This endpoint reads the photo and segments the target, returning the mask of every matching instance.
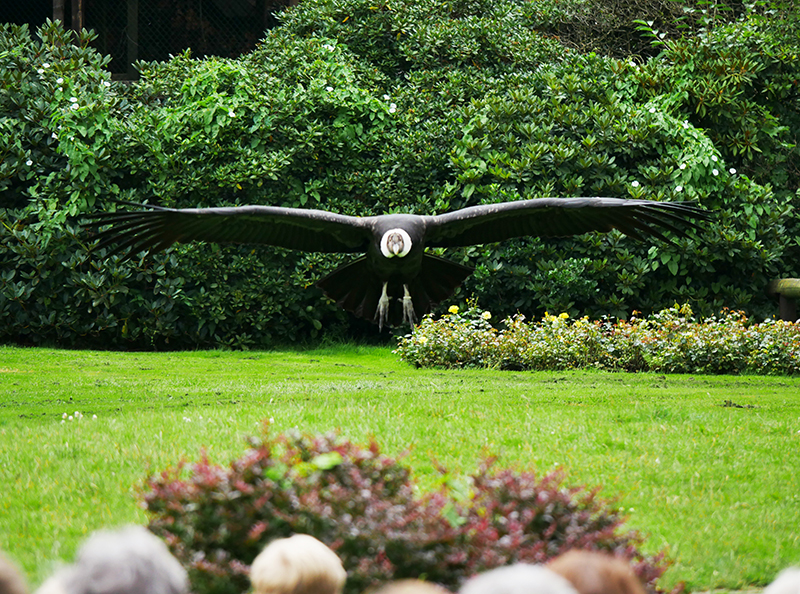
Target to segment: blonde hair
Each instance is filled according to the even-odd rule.
[[[548,565],[551,570],[561,575],[571,582],[579,594],[645,594],[644,588],[628,563],[609,554],[578,550],[571,550],[552,560]]]
[[[373,594],[449,594],[447,590],[440,586],[426,581],[415,579],[405,579],[387,583],[378,589],[373,591]]]
[[[332,550],[315,538],[304,534],[297,534],[291,537],[273,541],[258,555],[251,566],[250,577],[251,583],[256,594],[340,594],[344,585],[346,574],[338,557]]]

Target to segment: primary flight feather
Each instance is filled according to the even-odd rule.
[[[669,242],[663,231],[684,235],[687,228],[700,228],[693,219],[706,220],[708,213],[689,203],[587,197],[583,198],[545,198],[474,206],[435,216],[396,214],[361,217],[343,215],[320,210],[259,206],[180,209],[134,204],[144,210],[91,214],[90,227],[111,226],[98,234],[100,247],[114,246],[113,253],[163,250],[177,242],[197,241],[260,244],[312,252],[363,253],[363,257],[338,268],[316,284],[340,306],[360,317],[375,321],[382,328],[384,324],[414,323],[435,305],[450,296],[472,271],[467,267],[424,252],[426,247],[454,247],[496,242],[522,236],[563,237],[594,231],[606,232],[616,229],[637,239],[652,236]]]

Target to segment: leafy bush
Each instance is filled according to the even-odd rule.
[[[108,60],[87,48],[89,35],[74,36],[51,23],[33,41],[26,29],[6,26],[0,31],[0,149],[0,205],[3,221],[0,270],[21,272],[0,279],[1,340],[44,341],[109,348],[264,347],[328,333],[376,336],[377,331],[337,310],[312,284],[341,257],[294,254],[283,250],[183,245],[167,253],[169,268],[160,268],[179,291],[171,302],[180,312],[176,322],[143,321],[159,298],[140,266],[158,269],[163,259],[102,262],[103,254],[93,254],[86,265],[97,275],[123,277],[126,298],[109,302],[99,322],[95,307],[57,293],[71,284],[72,255],[82,262],[91,237],[73,231],[85,212],[115,208],[108,197],[183,207],[254,204],[312,207],[359,215],[393,212],[437,213],[481,203],[556,195],[601,195],[669,200],[697,200],[716,216],[700,234],[668,244],[641,244],[615,233],[545,241],[516,241],[450,251],[448,256],[477,268],[454,299],[476,296],[499,318],[520,313],[537,319],[544,311],[565,311],[574,317],[628,316],[634,309],[648,313],[686,301],[705,317],[727,306],[763,318],[773,309],[764,289],[771,279],[799,274],[796,178],[792,145],[796,108],[792,41],[782,54],[778,29],[765,20],[737,21],[699,39],[708,49],[690,64],[677,41],[645,64],[569,51],[539,30],[556,13],[541,15],[542,4],[505,1],[376,3],[363,0],[310,0],[283,14],[283,25],[269,31],[260,48],[238,59],[194,59],[184,53],[165,63],[139,64],[142,80],[125,88],[110,82],[102,65]],[[697,114],[692,72],[715,86],[714,71],[752,64],[763,36],[765,50],[740,82],[725,77],[726,107],[717,114]],[[739,129],[759,134],[751,161],[732,151],[724,140]],[[758,122],[735,114],[737,93],[748,99]],[[746,51],[725,49],[739,30],[747,33]],[[48,269],[48,282],[34,278],[43,261],[60,263]],[[781,22],[794,31],[798,22],[788,10]],[[63,299],[57,316],[49,308]]]
[[[759,183],[772,185],[778,193],[796,193],[800,177],[800,92],[800,65],[797,58],[800,51],[800,7],[795,3],[776,1],[745,6],[739,17],[730,22],[704,10],[695,31],[678,37],[666,36],[646,24],[642,27],[653,36],[655,44],[662,48],[662,53],[639,72],[643,95],[669,97],[672,104],[694,125],[705,130],[727,161]]]
[[[418,497],[408,468],[383,454],[375,441],[363,447],[333,435],[320,436],[289,434],[273,437],[266,432],[260,439],[250,438],[250,449],[226,469],[213,464],[205,457],[193,464],[182,462],[145,483],[144,504],[151,517],[149,528],[164,539],[188,570],[196,594],[246,591],[248,566],[268,541],[300,532],[314,535],[332,548],[340,557],[348,574],[345,592],[356,593],[386,580],[418,576],[454,588],[476,572],[515,562],[540,563],[573,547],[611,551],[635,562],[640,577],[652,591],[667,565],[662,554],[649,558],[638,550],[643,540],[637,533],[621,530],[624,519],[614,505],[598,497],[598,489],[565,486],[563,473],[557,471],[538,478],[532,473],[493,469],[493,460],[486,460],[474,475],[462,480],[449,477],[442,468],[444,482],[438,490]]]
[[[278,341],[302,341],[317,335],[322,326],[321,319],[327,314],[330,329],[343,314],[331,304],[320,303],[320,291],[312,287],[298,291],[285,289],[291,283],[309,287],[327,268],[318,255],[263,249],[255,250],[238,246],[189,245],[149,257],[123,261],[118,255],[104,260],[107,251],[91,251],[80,228],[68,224],[48,235],[11,211],[0,211],[0,341],[29,345],[56,344],[84,348],[104,345],[135,349],[172,349],[204,347],[268,348]],[[288,268],[294,275],[288,279],[281,268]]]
[[[587,317],[571,320],[566,312],[555,316],[547,313],[539,323],[529,323],[520,315],[505,320],[506,329],[498,330],[490,325],[491,313],[473,306],[462,314],[457,306],[452,306],[449,313],[437,320],[427,315],[413,333],[401,338],[395,351],[402,359],[419,367],[493,367],[518,370],[557,370],[586,367],[637,372],[794,374],[800,372],[800,326],[790,322],[767,320],[760,324],[750,324],[743,312],[724,310],[719,316],[696,321],[689,305],[677,305],[646,318],[633,317],[615,322],[607,318],[592,322]]]
[[[109,168],[115,131],[109,112],[118,105],[117,83],[112,83],[110,74],[105,68],[110,60],[88,47],[95,35],[85,31],[80,33],[64,30],[60,22],[48,22],[39,31],[39,40],[32,39],[27,27],[0,23],[0,156],[0,191],[2,208],[21,208],[31,199],[41,198],[32,206],[47,220],[52,217],[62,224],[67,216],[89,209],[99,195],[114,194],[118,191]]]

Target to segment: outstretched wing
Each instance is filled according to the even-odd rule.
[[[678,202],[660,202],[611,198],[545,198],[475,206],[432,217],[426,217],[426,245],[433,247],[454,247],[497,242],[523,236],[558,237],[577,235],[592,231],[608,232],[615,228],[632,237],[641,239],[645,236],[653,236],[669,242],[663,231],[668,230],[680,236],[685,235],[686,228],[700,229],[699,225],[691,219],[707,220],[710,216],[692,203]]]
[[[176,209],[131,203],[127,203],[147,210],[120,211],[90,215],[92,221],[84,226],[91,227],[112,226],[98,233],[100,240],[98,248],[114,245],[113,253],[119,253],[130,247],[132,254],[147,250],[160,251],[176,242],[203,241],[222,243],[243,243],[267,245],[314,252],[365,252],[371,233],[361,218],[337,214],[319,210],[286,208],[270,206],[249,206],[191,209]]]

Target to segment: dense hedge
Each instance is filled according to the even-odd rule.
[[[571,320],[566,311],[554,316],[547,311],[542,319],[526,322],[524,316],[519,315],[503,320],[505,328],[499,330],[491,324],[492,313],[474,306],[463,312],[455,305],[439,319],[428,316],[409,334],[401,338],[395,351],[404,360],[418,367],[462,368],[477,367],[519,370],[558,370],[580,368],[594,368],[614,371],[676,373],[713,373],[800,374],[800,324],[772,319],[750,325],[743,313],[725,310],[716,316],[700,320],[695,318],[690,305],[676,305],[645,318],[633,316],[628,320],[603,319],[590,321],[588,316]]]
[[[25,28],[3,25],[0,31],[0,250],[0,340],[134,348],[208,346],[264,347],[321,333],[348,336],[375,332],[339,311],[311,285],[341,259],[258,248],[182,246],[154,259],[103,262],[101,254],[88,254],[90,235],[76,232],[81,213],[110,208],[109,197],[184,206],[261,203],[324,208],[354,215],[391,211],[440,212],[482,202],[554,195],[600,195],[698,201],[717,217],[703,234],[668,245],[633,242],[616,233],[548,242],[529,240],[450,251],[450,257],[478,267],[456,299],[475,296],[497,315],[539,316],[545,309],[597,316],[656,310],[684,301],[706,316],[726,306],[764,317],[774,309],[764,290],[770,278],[798,274],[797,177],[798,63],[798,12],[790,7],[772,18],[753,12],[679,38],[659,38],[658,55],[644,62],[571,52],[541,30],[551,27],[555,13],[542,14],[538,3],[367,2],[363,0],[307,0],[285,14],[283,25],[269,32],[258,49],[240,58],[195,60],[185,53],[165,63],[141,64],[142,80],[128,87],[110,81],[103,58],[89,48],[90,35],[76,36],[50,24],[33,40]]]

